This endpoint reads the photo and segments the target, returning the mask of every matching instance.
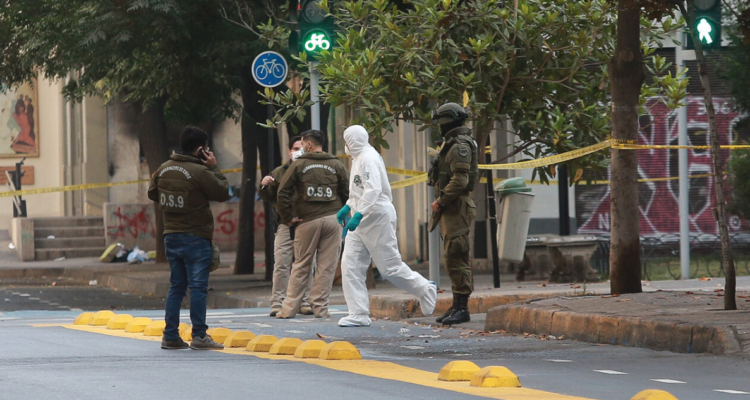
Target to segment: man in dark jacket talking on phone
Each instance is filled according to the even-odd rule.
[[[161,345],[162,349],[185,349],[189,347],[196,350],[223,349],[223,345],[215,342],[206,333],[206,301],[210,268],[212,260],[213,217],[209,201],[226,201],[230,198],[228,181],[218,168],[216,159],[208,146],[208,134],[199,128],[187,126],[180,137],[182,153],[174,153],[152,176],[148,191],[148,198],[157,203],[157,212],[163,212],[165,251],[170,264],[170,289],[166,300],[165,313],[166,326]],[[190,346],[179,337],[180,307],[188,286],[190,290],[190,317],[192,324],[192,340]]]

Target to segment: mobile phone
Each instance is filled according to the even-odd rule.
[[[202,160],[207,160],[206,150],[202,147],[202,146],[198,148],[198,157]]]

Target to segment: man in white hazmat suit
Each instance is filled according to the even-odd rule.
[[[363,126],[355,125],[344,130],[344,138],[348,154],[352,156],[352,163],[350,175],[350,197],[346,204],[336,215],[341,224],[350,212],[354,214],[346,227],[348,231],[342,261],[342,284],[349,315],[340,319],[337,325],[345,327],[371,326],[368,293],[365,282],[368,269],[372,258],[381,275],[398,287],[419,298],[422,313],[426,316],[432,315],[435,307],[437,294],[436,285],[412,270],[402,261],[396,237],[397,219],[386,169],[381,156],[369,143],[369,135]]]

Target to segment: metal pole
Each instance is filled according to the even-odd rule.
[[[497,238],[497,225],[494,186],[492,170],[487,170],[487,182],[486,187],[488,203],[488,217],[490,224],[490,242],[491,254],[488,256],[492,258],[493,272],[493,284],[494,288],[500,288],[500,268]],[[491,154],[485,154],[485,159],[487,164],[491,164]]]
[[[569,236],[571,233],[570,226],[569,203],[568,170],[566,165],[563,164],[558,167],[558,189],[559,221],[559,232],[560,236]]]
[[[440,232],[439,227],[428,233],[428,238],[429,280],[435,282],[439,289],[440,287]],[[426,197],[427,215],[429,216],[431,212],[431,205],[435,198],[435,190],[433,186],[427,186]],[[425,130],[425,150],[432,145],[432,128]],[[431,159],[430,155],[426,155],[426,166],[429,166]]]
[[[680,262],[681,280],[690,279],[690,234],[689,207],[689,182],[688,149],[680,148],[678,152],[679,182],[679,210],[680,232]],[[678,145],[683,146],[688,146],[687,111],[687,102],[686,105],[678,109]],[[676,53],[678,68],[684,68],[684,61],[682,56],[682,52],[678,49]]]
[[[319,75],[318,71],[316,67],[318,63],[311,63],[309,72],[310,74],[310,82],[311,100],[314,102],[311,108],[311,124],[313,130],[321,130],[321,114],[319,98]]]
[[[270,281],[273,277],[273,270],[275,266],[274,241],[277,228],[277,220],[276,215],[269,203],[266,208],[267,218],[267,222],[269,226],[269,230],[266,236],[266,240],[271,241],[266,244],[266,261],[265,280]],[[268,173],[269,175],[274,168],[274,153],[275,151],[274,128],[268,128]],[[268,119],[272,121],[275,113],[275,111],[272,104],[268,104],[267,108],[268,112]]]

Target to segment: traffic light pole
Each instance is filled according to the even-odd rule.
[[[321,110],[319,98],[319,73],[317,69],[317,63],[311,63],[309,68],[310,78],[310,85],[311,99],[313,102],[311,109],[311,121],[312,129],[317,130],[321,130]]]

